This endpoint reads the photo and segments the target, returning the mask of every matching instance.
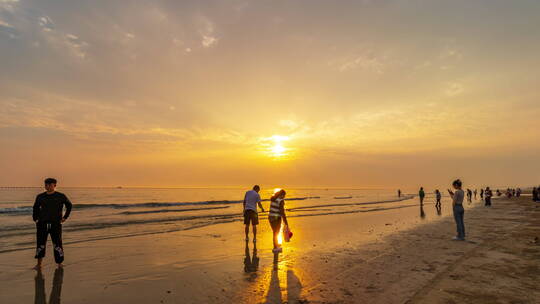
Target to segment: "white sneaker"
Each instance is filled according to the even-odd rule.
[[[275,248],[272,250],[274,254],[275,253],[281,253],[282,252],[282,248],[280,246],[279,248]]]

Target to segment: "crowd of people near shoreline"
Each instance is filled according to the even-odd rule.
[[[457,234],[452,240],[458,240],[465,241],[464,211],[463,204],[465,194],[469,203],[471,204],[474,196],[475,201],[479,195],[485,206],[490,207],[492,204],[493,191],[489,188],[491,187],[481,188],[479,192],[477,189],[472,190],[468,188],[464,191],[462,188],[462,182],[458,179],[451,184],[456,191],[455,192],[449,189],[448,192],[452,200],[453,215],[455,219]],[[507,188],[504,193],[507,198],[520,197],[522,193],[521,188]],[[435,205],[439,215],[441,211],[441,193],[437,188],[434,192],[435,198]],[[421,208],[421,215],[424,213],[422,208],[426,194],[423,187],[419,188],[418,196]],[[540,187],[532,189],[532,200],[536,202],[540,202]],[[495,193],[499,197],[503,195],[503,192],[498,188]],[[399,188],[397,191],[398,198],[402,197],[402,192]]]
[[[64,251],[62,243],[62,224],[69,218],[73,205],[65,194],[56,191],[57,180],[53,178],[48,178],[44,181],[45,191],[37,196],[33,208],[33,220],[36,225],[36,255],[37,263],[35,269],[40,270],[45,256],[47,237],[51,235],[55,262],[61,267],[64,260]],[[479,195],[484,204],[489,207],[492,203],[493,191],[488,187],[479,190],[463,189],[461,180],[457,179],[452,184],[452,189],[447,190],[451,199],[457,234],[453,239],[463,241],[465,240],[465,230],[463,202],[466,196],[469,203]],[[278,189],[270,199],[268,221],[272,231],[273,251],[275,257],[282,252],[281,240],[288,241],[292,235],[286,215],[285,202],[286,193],[285,189]],[[260,186],[256,185],[245,193],[243,203],[243,214],[245,229],[245,236],[246,246],[249,241],[250,227],[253,235],[253,243],[257,243],[257,227],[259,223],[258,208],[265,213],[260,194]],[[508,198],[521,196],[522,192],[520,188],[507,188],[504,193]],[[434,192],[435,196],[435,205],[440,215],[442,193],[437,188]],[[540,203],[540,187],[532,189],[532,200]],[[422,209],[426,195],[422,186],[417,194]],[[503,192],[498,189],[495,192],[497,196],[502,196]],[[398,199],[403,196],[402,191],[398,190]]]

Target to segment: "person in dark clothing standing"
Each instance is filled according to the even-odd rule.
[[[424,197],[425,197],[425,193],[423,187],[421,187],[419,191],[419,194],[420,204],[423,205]]]
[[[485,195],[485,206],[491,206],[492,190],[488,187],[486,187],[486,189],[484,193]]]
[[[439,190],[437,189],[435,190],[436,202],[436,207],[439,208],[441,207],[441,198],[442,196]]]
[[[64,255],[62,243],[62,225],[67,219],[71,213],[72,205],[66,195],[55,191],[57,181],[52,178],[48,178],[44,181],[46,192],[37,195],[33,208],[33,219],[36,224],[36,237],[37,245],[35,258],[38,260],[35,269],[40,269],[42,264],[42,260],[45,255],[46,243],[49,233],[53,243],[54,253],[54,257],[58,267],[62,267],[62,263],[64,259]],[[67,211],[63,214],[64,205]]]

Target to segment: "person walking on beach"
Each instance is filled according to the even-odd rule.
[[[534,187],[532,191],[532,199],[534,202],[538,201],[539,194],[538,189],[539,188]]]
[[[401,196],[401,191],[399,188],[397,192],[398,194],[398,198],[402,197]]]
[[[455,193],[449,189],[447,189],[452,199],[453,213],[457,228],[457,236],[452,239],[457,240],[464,241],[465,239],[464,213],[463,203],[464,197],[464,193],[462,189],[462,182],[458,179],[452,183],[453,188],[456,190]]]
[[[484,193],[485,195],[485,206],[491,206],[491,202],[492,192],[490,188],[488,187],[486,187],[486,189]]]
[[[284,207],[285,203],[284,199],[286,195],[286,191],[282,189],[274,194],[271,198],[271,200],[268,218],[271,227],[273,232],[273,252],[278,253],[282,252],[278,239],[282,222],[288,227],[288,223]]]
[[[485,199],[484,198],[484,190],[485,189],[481,188],[480,195],[481,200]]]
[[[473,194],[474,192],[474,198],[476,202],[477,196],[477,189],[474,189]]]
[[[257,184],[252,189],[246,192],[243,203],[244,211],[245,237],[246,242],[250,241],[249,240],[249,227],[251,222],[253,233],[253,242],[256,243],[256,234],[257,230],[256,227],[259,223],[258,219],[257,206],[258,205],[263,213],[264,209],[262,205],[260,196],[259,194],[260,188]]]
[[[424,200],[425,194],[425,193],[422,186],[419,191],[419,197],[421,206],[422,205]]]
[[[521,195],[522,190],[519,188],[517,188],[516,191],[516,197],[518,197],[518,199]]]
[[[436,207],[437,215],[441,215],[441,198],[442,196],[439,190],[437,189],[436,188],[435,194],[436,198],[436,202],[435,207]]]
[[[441,207],[441,194],[439,190],[437,189],[435,190],[436,202],[436,207],[439,208]]]
[[[33,220],[36,224],[36,238],[37,242],[35,258],[37,259],[36,270],[40,269],[42,265],[42,261],[45,256],[46,250],[46,242],[50,233],[53,244],[55,261],[60,268],[64,259],[64,254],[62,242],[62,225],[68,218],[72,209],[72,204],[65,194],[55,191],[57,180],[53,178],[47,178],[44,182],[46,191],[38,195],[33,206]],[[63,212],[64,205],[66,209],[64,215]]]
[[[468,202],[471,202],[472,200],[472,191],[469,189],[467,189],[467,198]]]

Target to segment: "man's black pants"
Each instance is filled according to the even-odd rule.
[[[53,244],[54,252],[54,256],[56,263],[62,263],[64,259],[64,255],[62,243],[62,224],[58,222],[43,222],[39,221],[36,224],[36,235],[37,245],[35,258],[41,258],[45,257],[46,249],[46,244],[48,236],[50,233]]]

